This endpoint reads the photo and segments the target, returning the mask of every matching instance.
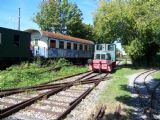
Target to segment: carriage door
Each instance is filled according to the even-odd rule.
[[[39,51],[38,40],[40,39],[34,39],[34,54],[35,56],[39,56]]]

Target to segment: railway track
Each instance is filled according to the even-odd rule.
[[[102,105],[95,114],[94,116],[94,120],[103,120],[103,118],[105,114],[106,106]]]
[[[120,60],[116,62],[117,67],[122,61],[121,62]]]
[[[54,83],[43,84],[36,86],[24,88],[20,88],[7,90],[3,90],[1,93],[0,105],[1,111],[0,118],[4,118],[4,120],[13,120],[11,119],[17,120],[21,119],[38,120],[46,120],[50,119],[50,120],[54,119],[59,120],[65,118],[67,114],[69,114],[71,110],[87,96],[94,88],[96,86],[103,80],[105,80],[107,76],[107,74],[103,74],[97,73],[97,74],[90,72],[87,73],[73,80],[65,82],[61,81]]]
[[[140,105],[141,109],[142,112],[143,110],[143,113],[142,114],[146,116],[146,119],[152,120],[157,119],[156,116],[159,115],[160,115],[160,82],[158,82],[154,83],[154,84],[148,81],[147,80],[148,77],[152,74],[158,71],[156,70],[148,70],[138,75],[134,80],[134,89],[136,93],[138,96],[138,101]]]
[[[41,83],[43,84],[27,87],[16,88],[10,89],[5,89],[0,91],[0,98],[10,95],[19,93],[23,92],[27,92],[33,90],[41,90],[50,89],[61,86],[62,85],[66,83],[64,82],[67,82],[68,77],[69,79],[69,83],[70,81],[71,83],[70,78],[72,78],[72,76],[74,81],[76,78],[77,82],[78,80],[83,78],[84,77],[88,76],[93,73],[91,72],[84,72],[84,73],[77,74],[76,75],[72,75],[67,77],[61,78],[54,80],[50,80],[49,82]],[[80,74],[81,76],[82,74],[82,77],[74,78],[75,77],[79,76]],[[83,74],[85,75],[83,76]],[[92,78],[91,76],[90,78]]]

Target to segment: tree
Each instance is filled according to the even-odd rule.
[[[69,35],[75,34],[76,30],[74,27],[76,26],[78,27],[82,27],[80,26],[82,23],[82,12],[78,8],[76,4],[69,3],[68,0],[44,0],[46,1],[42,1],[42,3],[40,5],[40,9],[39,11],[34,18],[34,22],[38,24],[40,27],[40,28],[44,30],[58,32],[62,33],[71,34]]]
[[[83,37],[82,38],[95,41],[94,39],[93,26],[89,24],[90,25],[86,24],[83,23],[83,27],[82,32]]]
[[[59,5],[58,1],[48,0],[46,1],[42,1],[42,2],[39,7],[40,7],[39,13],[38,11],[37,13],[33,20],[36,24],[37,23],[42,30],[53,31],[57,32],[60,31],[60,27],[61,25],[59,21],[60,21]]]
[[[94,20],[94,32],[99,41],[108,42],[108,43],[112,42],[118,38],[121,38],[121,41],[124,46],[126,51],[130,56],[134,62],[140,61],[140,59],[146,60],[148,65],[149,64],[156,54],[159,48],[160,38],[160,7],[160,1],[158,0],[137,0],[139,1],[131,0],[113,0],[109,2],[104,1],[106,0],[101,0],[98,8],[95,13]]]
[[[90,25],[83,23],[82,22],[81,27],[78,27],[79,33],[75,33],[75,32],[72,34],[73,36],[83,38],[83,39],[94,40],[93,27],[93,26],[89,24]],[[75,29],[77,29],[76,26]]]

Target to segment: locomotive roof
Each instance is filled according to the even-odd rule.
[[[59,33],[55,33],[41,30],[38,32],[40,32],[42,36],[46,36],[52,38],[64,40],[75,41],[73,42],[78,42],[86,44],[93,44],[95,43],[89,40],[78,38],[70,36],[64,35]],[[25,31],[30,32],[32,32],[30,33],[36,32],[39,30],[30,29]]]

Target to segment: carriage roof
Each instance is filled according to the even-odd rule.
[[[30,29],[25,31],[32,33],[36,32],[40,32],[41,36],[44,36],[57,39],[60,40],[67,40],[75,42],[78,42],[86,44],[94,44],[94,42],[89,40],[78,38],[66,35],[62,35],[64,34],[50,32],[41,30],[40,31],[38,30]]]

